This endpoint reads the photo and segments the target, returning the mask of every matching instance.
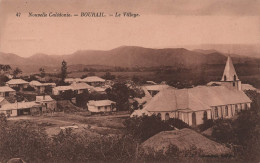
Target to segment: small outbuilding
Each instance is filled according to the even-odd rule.
[[[91,112],[109,112],[116,111],[115,105],[116,103],[110,100],[99,100],[97,101],[91,100],[87,103],[88,109]]]

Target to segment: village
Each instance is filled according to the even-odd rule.
[[[124,97],[109,97],[113,88],[120,81],[103,79],[97,76],[88,76],[84,78],[63,78],[61,83],[47,82],[41,82],[44,79],[27,81],[19,78],[8,80],[5,85],[0,87],[1,97],[0,106],[0,111],[8,117],[13,117],[27,115],[33,115],[58,112],[59,111],[64,111],[65,105],[61,106],[63,104],[58,101],[70,101],[70,106],[88,111],[90,115],[97,113],[105,113],[121,111],[128,111],[127,115],[131,113],[131,117],[136,116],[140,116],[144,114],[149,115],[155,114],[161,116],[161,120],[168,120],[171,118],[177,118],[191,126],[199,125],[203,123],[203,118],[209,119],[228,118],[232,117],[242,110],[249,109],[251,101],[243,91],[248,90],[257,90],[249,84],[242,84],[237,75],[230,56],[228,57],[223,75],[221,81],[214,81],[210,82],[205,86],[197,86],[193,88],[179,89],[170,86],[165,83],[159,84],[152,81],[148,81],[143,85],[136,85],[130,79],[121,85],[123,90],[124,85],[128,89],[134,92],[124,101],[128,103],[128,108],[118,108],[117,101]],[[115,90],[121,93],[120,90]],[[118,96],[118,94],[113,95]],[[115,100],[110,100],[111,98]]]
[[[6,117],[11,123],[26,121],[37,125],[43,127],[48,136],[52,137],[62,132],[69,130],[80,135],[88,133],[88,137],[94,139],[103,135],[110,136],[123,135],[127,132],[132,131],[139,130],[136,123],[146,123],[145,118],[150,117],[151,127],[140,128],[144,130],[138,140],[144,141],[142,147],[144,150],[153,149],[158,152],[162,150],[169,149],[169,145],[175,145],[180,150],[187,150],[194,146],[201,151],[203,156],[224,156],[233,155],[233,151],[228,147],[206,138],[213,134],[214,130],[212,126],[220,120],[225,120],[236,119],[241,112],[250,110],[252,101],[245,92],[250,91],[260,92],[259,90],[248,84],[242,83],[237,74],[230,55],[226,62],[222,77],[220,81],[212,81],[204,85],[200,85],[189,88],[178,89],[171,86],[164,82],[158,84],[153,81],[146,81],[146,83],[141,85],[136,84],[131,80],[121,81],[116,79],[110,73],[106,73],[104,78],[93,75],[84,76],[81,78],[71,78],[67,77],[67,63],[63,60],[61,68],[60,80],[54,82],[46,81],[44,69],[40,69],[41,74],[34,79],[27,80],[17,73],[12,75],[6,69],[3,69],[4,75],[13,79],[8,79],[0,89],[0,113]],[[193,139],[199,139],[204,140],[201,142],[193,141]],[[186,141],[186,145],[181,145],[182,141]],[[178,137],[173,137],[170,132]],[[177,141],[182,137],[183,140]],[[132,135],[136,135],[135,131]]]

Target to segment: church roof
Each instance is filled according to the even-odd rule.
[[[234,67],[230,56],[229,55],[225,66],[225,67],[223,75],[221,81],[234,81],[234,75],[237,81],[238,80],[239,80]]]
[[[165,89],[160,92],[156,95],[152,99],[145,107],[144,109],[148,111],[157,112],[163,111],[190,110],[192,111],[207,110],[211,108],[209,107],[218,106],[231,104],[248,103],[252,101],[247,97],[245,93],[241,91],[229,89],[227,87],[223,86],[210,87],[206,86],[199,86],[194,88],[186,89],[175,89],[171,88]]]

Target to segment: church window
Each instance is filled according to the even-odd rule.
[[[234,75],[234,81],[236,81],[236,75]]]
[[[235,114],[238,114],[238,107],[239,106],[235,105]]]
[[[165,120],[169,120],[170,119],[169,114],[170,113],[166,113],[165,116]]]
[[[218,115],[218,109],[219,108],[215,107],[215,116],[217,119]]]
[[[228,80],[227,79],[226,75],[224,75],[224,81]]]
[[[228,106],[226,106],[225,109],[225,115],[228,116]]]

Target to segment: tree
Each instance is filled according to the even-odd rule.
[[[104,76],[101,77],[107,80],[111,80],[115,79],[115,75],[113,75],[109,72],[106,72]]]
[[[62,62],[61,71],[61,80],[64,84],[64,81],[67,76],[67,62],[63,60]]]
[[[9,65],[4,65],[0,64],[0,73],[2,71],[6,72],[10,70],[11,70],[11,66]]]
[[[75,93],[71,90],[66,90],[66,91],[61,93],[61,95],[62,99],[67,100],[71,100],[74,96],[75,98]]]
[[[139,117],[129,118],[124,121],[124,126],[125,124],[126,128],[130,135],[132,135],[138,142],[142,142],[153,136],[158,133],[162,131],[173,130],[173,126],[172,128],[167,122],[163,121],[162,121],[160,117],[155,115],[149,116],[145,115],[141,117]]]
[[[17,76],[17,75],[22,74],[22,70],[20,68],[16,67],[13,71],[13,75],[15,79]]]
[[[78,94],[76,96],[76,102],[77,106],[79,106],[85,108],[86,106],[86,104],[89,100],[89,93],[87,90],[83,92],[84,93]]]
[[[118,82],[120,83],[115,83],[112,87],[112,89],[110,89],[110,88],[106,90],[107,95],[110,101],[111,100],[116,102],[116,106],[117,110],[128,110],[129,108],[129,100],[128,102],[129,94],[129,90],[125,83],[122,83]]]
[[[45,69],[41,67],[39,70],[42,78],[45,77]]]

